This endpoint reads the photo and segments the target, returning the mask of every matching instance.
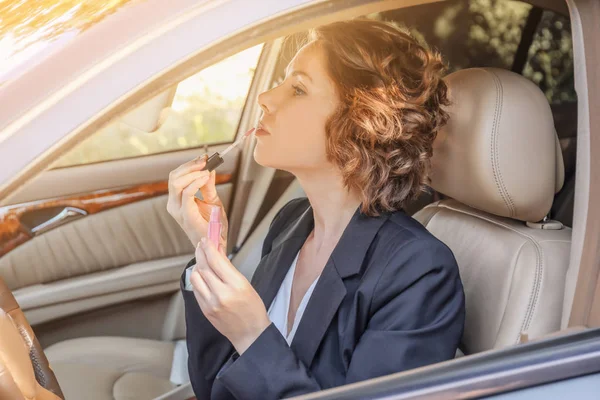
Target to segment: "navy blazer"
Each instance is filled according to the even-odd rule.
[[[192,292],[183,290],[187,331],[188,366],[192,386],[198,400],[253,399],[280,399],[393,373],[453,358],[463,332],[465,313],[464,293],[455,259],[448,247],[434,237],[417,221],[400,211],[376,217],[366,217],[357,210],[348,225],[324,268],[306,308],[290,346],[272,323],[240,357],[229,341],[217,331],[203,315]],[[263,245],[262,258],[252,279],[252,283],[268,309],[296,255],[314,226],[312,209],[306,198],[292,200],[275,216]]]

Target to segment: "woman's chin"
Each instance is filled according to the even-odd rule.
[[[272,165],[272,163],[268,154],[264,154],[264,150],[259,149],[259,148],[258,144],[254,149],[254,153],[253,153],[256,163],[264,167],[276,168],[276,167]]]

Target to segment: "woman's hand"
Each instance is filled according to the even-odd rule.
[[[212,205],[221,207],[221,217],[222,227],[220,244],[223,249],[227,249],[227,235],[228,227],[227,218],[222,202],[218,196],[215,184],[215,172],[210,172],[203,170],[206,164],[207,156],[206,155],[183,164],[169,174],[169,180],[168,184],[169,192],[167,207],[167,211],[178,223],[194,246],[198,244],[201,238],[207,236],[208,225]],[[203,200],[199,200],[195,195],[199,189],[202,194]]]
[[[196,265],[190,277],[196,299],[203,313],[216,329],[230,341],[240,355],[250,346],[271,323],[264,304],[258,294],[245,277],[234,267],[223,253],[218,251],[210,241],[203,238],[196,249]]]

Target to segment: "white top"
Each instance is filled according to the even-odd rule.
[[[294,322],[289,334],[287,336],[288,328],[288,317],[291,295],[293,280],[299,255],[299,252],[295,258],[280,287],[268,311],[268,315],[271,322],[275,325],[290,346],[304,312],[320,276],[311,284],[300,303],[295,315]],[[190,282],[190,276],[194,266],[186,268],[185,286],[185,290],[192,291],[192,286]]]
[[[298,259],[299,252],[295,258],[280,287],[268,311],[269,318],[278,329],[289,345],[292,341],[309,300],[315,287],[319,277],[311,284],[301,301],[296,312],[292,328],[287,336],[288,328],[288,317],[291,295],[293,280]]]

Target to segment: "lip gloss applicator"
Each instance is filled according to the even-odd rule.
[[[222,157],[226,155],[230,151],[244,141],[250,134],[256,130],[256,128],[251,128],[241,137],[224,150],[222,153],[216,152],[210,156],[207,160],[205,170],[211,172],[219,166],[225,162]]]

